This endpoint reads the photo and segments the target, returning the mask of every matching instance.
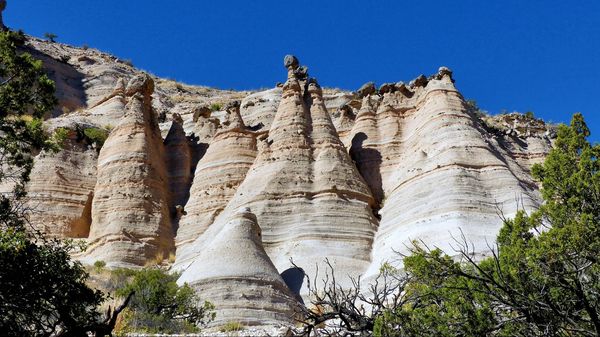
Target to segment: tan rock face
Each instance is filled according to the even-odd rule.
[[[99,154],[98,163],[98,177],[92,207],[92,223],[89,239],[89,246],[84,261],[104,260],[109,266],[140,266],[160,255],[167,256],[173,245],[173,234],[170,222],[167,177],[164,161],[164,150],[156,119],[152,111],[151,102],[153,83],[149,77],[142,75],[131,80],[127,86],[128,103],[123,118],[110,134]]]
[[[176,239],[177,253],[179,263],[187,260],[194,255],[190,252],[190,244],[200,236],[224,209],[245,177],[248,170],[252,165],[257,154],[257,134],[246,128],[239,114],[239,107],[233,106],[228,109],[225,123],[218,129],[208,149],[196,167],[193,183],[190,192],[190,198],[185,207],[186,213],[180,221]]]
[[[167,180],[170,190],[172,210],[178,205],[184,206],[189,198],[189,191],[192,178],[193,155],[191,146],[183,128],[183,121],[178,114],[174,114],[172,118],[172,125],[164,141],[165,147],[165,161],[167,168]]]
[[[244,325],[264,325],[292,323],[296,301],[263,248],[261,240],[261,230],[257,223],[256,216],[248,209],[242,209],[232,215],[223,228],[219,236],[209,243],[198,257],[182,275],[179,282],[190,284],[202,297],[215,305],[216,311],[216,318],[210,326],[220,326],[230,322],[238,322]]]
[[[529,210],[539,205],[538,188],[529,173],[532,163],[541,162],[551,147],[552,129],[542,122],[520,114],[482,116],[469,107],[454,86],[449,68],[442,68],[432,77],[420,76],[407,85],[401,82],[369,85],[355,93],[334,89],[321,89],[295,58],[288,58],[287,81],[273,89],[256,92],[237,92],[185,85],[169,80],[136,76],[136,69],[110,55],[32,39],[29,43],[56,80],[60,105],[48,122],[53,127],[65,125],[115,126],[100,153],[74,141],[58,154],[37,155],[29,189],[31,200],[41,211],[31,217],[46,232],[55,236],[85,237],[89,229],[89,250],[78,258],[89,264],[102,259],[110,266],[138,266],[176,249],[175,269],[183,272],[180,282],[188,282],[205,298],[215,302],[219,311],[215,325],[236,321],[248,324],[290,323],[288,314],[295,304],[290,292],[303,294],[302,275],[283,282],[279,274],[290,275],[294,270],[290,259],[312,277],[317,264],[329,257],[343,285],[346,275],[374,276],[383,262],[401,263],[394,251],[405,252],[413,239],[452,252],[452,243],[463,234],[481,255],[488,252],[501,224],[497,211],[513,216],[518,206]]]
[[[58,237],[82,238],[88,236],[91,222],[91,204],[94,188],[96,184],[96,164],[98,156],[97,151],[80,142],[75,139],[75,132],[73,131],[70,139],[66,141],[63,149],[57,153],[50,153],[42,152],[34,159],[34,167],[31,173],[31,179],[28,185],[28,200],[27,205],[31,209],[30,220],[33,226],[42,231]]]
[[[310,274],[314,272],[316,264],[322,261],[326,256],[333,260],[340,273],[357,275],[369,265],[371,246],[377,223],[370,207],[374,201],[368,188],[358,173],[337,134],[325,107],[321,90],[315,80],[297,78],[294,70],[290,70],[288,79],[283,86],[283,96],[267,138],[260,142],[258,157],[227,205],[210,226],[192,245],[195,256],[202,252],[205,246],[221,235],[227,219],[240,207],[249,207],[256,216],[262,229],[265,248],[278,270],[282,271],[291,267],[290,259]],[[188,264],[177,256],[178,267],[185,269]],[[187,260],[192,261],[197,258],[186,256]],[[208,151],[216,147],[212,144]]]
[[[508,216],[515,214],[518,205],[530,209],[539,204],[536,186],[528,174],[528,168],[514,158],[505,146],[489,135],[467,111],[464,101],[454,86],[449,75],[439,73],[437,77],[413,86],[409,94],[400,91],[365,97],[351,133],[350,152],[360,170],[381,204],[381,220],[373,248],[373,261],[366,275],[374,275],[384,261],[397,261],[396,250],[407,254],[412,240],[419,240],[431,247],[440,247],[450,254],[463,233],[474,245],[477,252],[486,252],[488,242],[493,242],[502,223],[496,212],[500,209]],[[541,148],[546,150],[550,147],[547,141]]]

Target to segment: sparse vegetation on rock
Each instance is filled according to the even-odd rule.
[[[48,136],[43,127],[41,117],[55,105],[53,82],[44,74],[41,62],[33,59],[30,55],[17,49],[24,44],[24,34],[4,30],[0,35],[0,76],[3,80],[0,86],[0,183],[13,183],[12,192],[0,194],[0,294],[0,332],[7,336],[84,336],[91,333],[101,337],[111,332],[116,318],[128,301],[114,311],[109,310],[104,318],[97,309],[105,295],[86,286],[88,274],[79,262],[73,261],[70,254],[76,247],[72,242],[46,238],[28,225],[27,210],[22,201],[26,194],[26,187],[33,164],[32,151],[43,149],[52,150],[55,144]]]
[[[221,103],[212,103],[210,106],[210,110],[213,111],[218,111],[222,110],[223,106]]]
[[[186,284],[178,286],[176,282],[179,275],[169,273],[159,268],[146,268],[139,271],[133,271],[130,280],[121,288],[116,291],[116,296],[125,296],[130,293],[135,292],[127,309],[118,329],[118,332],[173,333],[181,333],[198,332],[198,327],[214,319],[213,306],[208,301],[202,304],[193,290]]]
[[[489,257],[478,260],[470,242],[464,237],[456,241],[458,257],[448,256],[437,248],[430,248],[419,242],[415,243],[410,255],[403,256],[404,270],[397,270],[385,264],[379,272],[392,274],[394,282],[378,280],[366,291],[357,280],[349,290],[340,287],[331,264],[322,287],[310,287],[313,301],[303,309],[302,330],[296,330],[297,335],[308,336],[332,335],[421,336],[600,336],[600,262],[600,145],[591,145],[586,139],[590,134],[581,114],[575,114],[570,126],[559,125],[556,145],[543,164],[533,165],[533,176],[542,183],[542,194],[546,204],[528,214],[520,210],[513,219],[506,219]]]
[[[97,148],[101,148],[108,137],[109,131],[105,129],[98,128],[92,127],[88,127],[90,128],[84,128],[83,130],[83,134],[87,142],[92,144],[96,144]]]
[[[46,32],[45,34],[44,32],[44,37],[50,42],[56,42],[56,38],[59,36],[55,34],[50,32]]]

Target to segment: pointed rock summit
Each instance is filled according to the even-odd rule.
[[[167,168],[169,189],[171,194],[171,212],[173,213],[177,205],[183,206],[187,202],[189,195],[189,189],[192,178],[191,166],[192,168],[192,150],[188,139],[183,128],[183,120],[179,114],[175,113],[172,116],[172,122],[164,141],[165,149],[165,160]]]
[[[292,323],[295,309],[297,303],[262,246],[261,229],[257,223],[256,216],[247,208],[242,208],[233,214],[220,233],[202,252],[195,261],[182,275],[179,280],[180,284],[186,282],[198,292],[202,297],[215,305],[216,311],[216,317],[210,326],[221,326],[229,322],[236,322],[245,325],[262,325]]]
[[[502,224],[496,210],[500,209],[510,219],[518,209],[533,210],[540,204],[539,186],[530,175],[532,164],[541,162],[551,149],[556,127],[518,113],[501,116],[481,116],[456,90],[451,70],[443,66],[430,76],[422,75],[409,82],[369,83],[354,92],[322,87],[294,55],[285,56],[283,63],[287,77],[270,90],[242,92],[187,85],[164,79],[152,80],[121,60],[91,48],[77,48],[33,38],[28,40],[27,49],[41,58],[56,84],[57,107],[47,122],[48,130],[71,129],[66,145],[59,153],[39,152],[27,188],[32,214],[29,221],[46,235],[59,238],[74,237],[88,241],[88,250],[75,256],[89,266],[100,259],[110,267],[136,268],[157,262],[175,252],[175,261],[171,268],[182,273],[179,282],[189,282],[201,298],[212,301],[219,312],[213,326],[236,322],[246,325],[289,324],[299,296],[306,299],[305,273],[315,281],[316,267],[326,258],[332,263],[339,286],[350,286],[347,276],[360,276],[364,286],[371,282],[386,261],[401,269],[402,257],[414,240],[454,255],[454,238],[464,235],[477,257],[491,253],[488,243],[493,242]],[[95,126],[113,130],[101,149],[89,144],[82,133]],[[2,182],[0,193],[9,193],[12,187]]]
[[[163,144],[156,118],[151,105],[151,97],[154,87],[153,80],[146,74],[131,78],[125,89],[127,104],[125,113],[118,125],[113,129],[100,152],[98,160],[97,181],[92,206],[92,221],[89,238],[89,246],[82,260],[92,263],[97,260],[103,260],[110,266],[143,266],[147,261],[167,256],[172,249],[173,239],[169,213],[169,192],[167,182],[167,173],[164,162],[164,153]]]
[[[375,202],[370,191],[358,173],[337,134],[323,102],[322,91],[315,79],[309,78],[305,67],[301,67],[294,56],[286,56],[284,63],[288,70],[288,77],[283,87],[282,99],[268,134],[258,145],[259,151],[257,158],[228,204],[204,233],[191,246],[192,254],[189,259],[202,252],[207,244],[225,235],[223,231],[227,221],[240,207],[248,207],[252,209],[263,231],[263,240],[266,250],[279,271],[290,269],[290,258],[310,275],[314,275],[316,264],[328,258],[334,262],[340,275],[357,275],[367,267],[370,261],[370,249],[378,220],[373,216],[371,206]],[[189,281],[194,278],[193,271],[185,271]]]
[[[177,263],[180,264],[193,256],[190,249],[190,244],[200,236],[223,210],[232,197],[256,158],[257,152],[257,134],[246,128],[239,112],[239,101],[226,107],[226,114],[224,123],[218,128],[205,154],[197,164],[192,185],[190,191],[190,197],[185,207],[187,215],[183,216],[179,223],[176,240],[177,254]]]

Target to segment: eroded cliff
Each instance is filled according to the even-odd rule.
[[[317,266],[328,257],[345,283],[348,275],[373,277],[385,261],[401,265],[396,251],[405,252],[414,239],[450,252],[454,239],[464,235],[480,255],[487,253],[501,225],[499,211],[510,217],[519,208],[532,209],[539,205],[538,187],[528,174],[532,164],[542,160],[551,147],[552,128],[540,121],[523,115],[483,116],[469,106],[454,85],[451,71],[443,67],[431,77],[420,76],[409,83],[367,84],[355,92],[323,89],[294,56],[285,57],[286,83],[264,91],[236,92],[186,85],[144,74],[119,59],[95,50],[76,48],[31,38],[27,48],[43,62],[57,84],[59,105],[48,121],[50,131],[60,128],[71,130],[64,149],[58,153],[40,153],[36,158],[29,189],[32,223],[50,235],[87,240],[90,248],[76,257],[89,264],[102,259],[110,266],[139,267],[174,256],[174,268],[182,272],[181,282],[188,282],[205,298],[217,304],[219,325],[229,320],[254,325],[288,323],[295,304],[306,291],[297,267],[313,277]],[[111,130],[103,146],[87,144],[76,137],[77,131],[89,127]],[[241,294],[229,296],[233,288]]]

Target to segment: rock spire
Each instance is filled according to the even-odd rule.
[[[221,326],[229,322],[236,322],[245,325],[263,325],[289,323],[293,322],[294,309],[297,302],[263,248],[261,229],[258,224],[256,216],[247,208],[242,208],[232,214],[219,235],[205,248],[195,261],[180,277],[179,282],[189,284],[205,299],[214,304],[216,309],[216,317],[210,326]]]
[[[86,261],[104,260],[109,266],[143,266],[148,260],[159,260],[167,257],[173,246],[173,233],[171,227],[169,205],[169,192],[167,182],[167,173],[164,162],[164,152],[162,140],[155,115],[151,105],[151,97],[154,87],[154,81],[146,74],[131,78],[125,89],[127,103],[124,115],[119,123],[110,134],[99,154],[97,179],[92,206],[92,221],[89,239],[89,247],[83,258]]]
[[[370,191],[357,171],[338,136],[324,104],[321,89],[315,79],[311,79],[293,56],[286,56],[284,63],[288,69],[288,77],[283,87],[282,99],[267,137],[260,141],[258,156],[227,205],[210,226],[190,247],[194,254],[202,252],[208,243],[222,236],[226,222],[240,207],[251,207],[263,231],[263,241],[266,251],[280,272],[290,268],[290,257],[311,276],[317,264],[326,257],[335,262],[340,273],[356,275],[369,265],[370,259],[370,249],[377,223],[370,206],[375,203]],[[186,272],[187,280],[195,278],[193,272]],[[196,260],[191,254],[189,260]],[[180,267],[185,268],[186,264],[182,263]]]

